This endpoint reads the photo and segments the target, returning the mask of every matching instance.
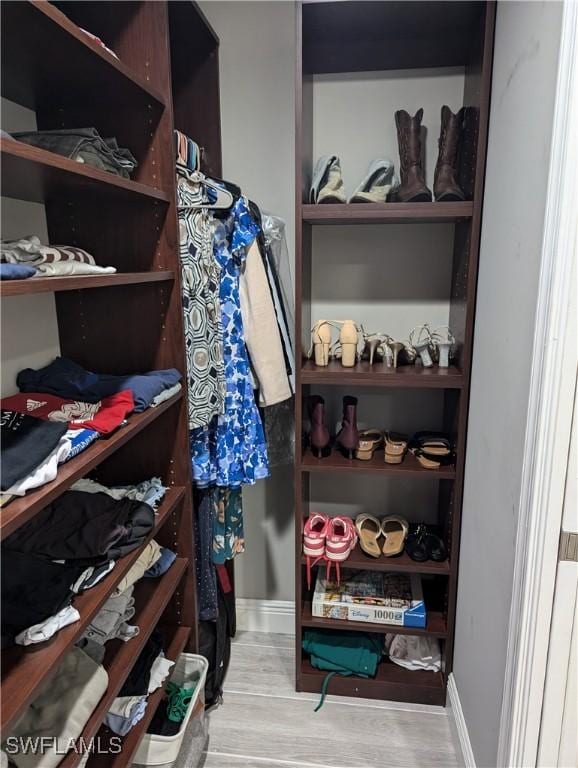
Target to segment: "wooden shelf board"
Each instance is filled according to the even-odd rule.
[[[0,282],[0,296],[4,297],[19,295],[26,295],[38,293],[89,289],[125,285],[132,285],[170,281],[174,281],[175,275],[174,271],[158,270],[159,271],[123,273],[58,277],[37,277],[28,279]]]
[[[464,387],[465,377],[455,365],[448,368],[441,368],[436,365],[430,368],[425,368],[421,365],[401,366],[396,369],[386,367],[383,362],[375,363],[371,367],[368,361],[361,361],[351,368],[344,368],[338,360],[331,360],[328,366],[318,366],[311,360],[305,360],[302,365],[301,374],[301,385],[325,385],[348,386],[407,388],[448,389],[458,389]]]
[[[399,701],[445,706],[445,686],[442,672],[418,671],[408,670],[389,661],[382,661],[378,667],[376,677],[367,679],[355,676],[346,677],[336,676],[330,682],[328,691],[329,695],[340,695],[352,697]],[[302,659],[296,687],[300,691],[312,693],[320,693],[326,673],[313,667],[308,660]]]
[[[305,599],[302,607],[301,626],[322,629],[337,629],[343,631],[374,632],[381,634],[391,634],[426,635],[444,639],[447,635],[446,622],[442,613],[434,611],[428,611],[427,618],[427,626],[423,628],[406,627],[393,625],[351,621],[316,617],[312,615],[311,603]]]
[[[377,451],[371,460],[365,461],[345,458],[334,446],[329,457],[319,459],[314,456],[308,448],[304,453],[300,464],[302,472],[354,472],[362,474],[371,473],[405,477],[411,476],[434,480],[439,479],[454,479],[456,474],[454,466],[441,467],[436,470],[424,469],[409,451],[401,464],[385,464],[383,449]]]
[[[149,408],[143,412],[129,417],[128,424],[120,428],[106,439],[100,438],[77,456],[59,467],[58,474],[55,480],[11,502],[0,510],[0,540],[4,539],[65,491],[76,481],[102,462],[181,399],[182,391],[153,409]]]
[[[2,139],[0,143],[3,196],[33,202],[44,203],[56,199],[75,199],[81,194],[102,198],[107,197],[140,199],[168,203],[171,197],[164,191],[72,160],[52,152],[11,139]]]
[[[149,579],[139,581],[134,591],[136,613],[131,623],[139,626],[140,630],[139,634],[126,643],[119,640],[114,640],[107,643],[103,665],[107,671],[109,679],[108,688],[85,726],[81,735],[87,743],[95,737],[113,700],[118,694],[151,633],[156,626],[165,608],[173,596],[188,566],[188,559],[179,557],[171,567],[159,580]],[[72,768],[80,762],[83,755],[71,752],[59,764],[59,768]],[[123,760],[122,765],[128,765]]]
[[[112,749],[107,753],[107,745],[111,737],[116,736],[108,727],[102,725],[97,734],[98,742],[102,751],[91,756],[87,763],[88,768],[118,768],[132,764],[132,760],[138,748],[140,741],[144,735],[159,705],[164,697],[164,687],[162,686],[149,696],[146,710],[143,719],[138,722],[122,740],[121,752]],[[176,661],[184,649],[190,634],[190,628],[182,626],[162,629],[167,641],[165,655],[169,660]]]
[[[34,110],[49,98],[54,100],[54,93],[57,88],[61,105],[76,102],[82,93],[102,104],[116,104],[140,102],[160,111],[165,107],[164,96],[145,79],[94,41],[63,13],[50,3],[42,0],[27,0],[23,2],[2,4],[2,26],[6,33],[3,37],[2,96]],[[25,29],[27,33],[27,44],[23,46],[19,35],[8,34],[8,30]]]
[[[395,223],[452,223],[471,218],[473,214],[473,202],[442,203],[399,203],[335,204],[303,204],[301,208],[302,212],[302,221],[311,224],[362,224]]]
[[[382,555],[378,558],[374,558],[365,554],[358,544],[349,556],[347,560],[342,563],[340,567],[368,571],[401,572],[448,576],[450,575],[450,564],[448,560],[442,562],[428,561],[420,563],[411,559],[405,551],[401,555],[393,557],[386,557]],[[306,558],[302,555],[302,565],[306,568]]]
[[[73,604],[80,614],[80,621],[61,629],[51,642],[25,647],[15,645],[2,651],[2,730],[6,731],[23,710],[47,675],[82,634],[116,586],[133,565],[146,544],[155,536],[184,497],[184,487],[174,487],[168,489],[157,513],[154,527],[143,546],[134,550],[119,560],[111,573],[95,586],[75,598]],[[158,580],[149,580],[156,584]]]

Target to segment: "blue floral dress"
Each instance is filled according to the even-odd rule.
[[[221,268],[220,297],[226,389],[224,411],[212,419],[208,426],[193,429],[190,433],[190,443],[194,481],[198,487],[214,484],[231,488],[253,483],[269,475],[266,441],[260,415],[255,401],[251,371],[244,336],[239,293],[240,272],[248,250],[260,229],[251,217],[245,198],[238,198],[226,222],[216,222],[213,244],[215,257]]]

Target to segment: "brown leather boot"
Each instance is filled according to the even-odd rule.
[[[359,443],[359,435],[357,425],[356,413],[357,405],[357,398],[350,396],[343,397],[343,416],[341,429],[336,438],[336,443],[339,447],[341,451],[347,458],[354,459],[354,452],[357,448]]]
[[[460,109],[457,114],[453,114],[449,107],[444,105],[441,110],[441,128],[439,142],[439,151],[434,178],[434,193],[436,201],[465,201],[465,194],[457,182],[459,146],[464,118],[464,107]]]
[[[397,199],[401,202],[430,202],[432,198],[431,192],[425,184],[422,162],[421,129],[421,122],[423,115],[423,111],[421,107],[412,118],[405,110],[400,110],[395,113],[395,118],[398,136],[400,159],[400,167],[401,185],[397,191]]]
[[[310,442],[312,453],[319,458],[329,455],[331,451],[329,446],[330,440],[330,436],[329,431],[325,424],[325,406],[324,399],[319,396],[312,396],[309,400],[310,421],[311,423]]]

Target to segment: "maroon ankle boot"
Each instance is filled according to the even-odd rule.
[[[341,451],[347,458],[354,459],[354,452],[358,446],[359,438],[356,415],[357,403],[357,398],[350,396],[343,397],[343,416],[341,429],[336,438],[336,443],[339,447]]]
[[[309,407],[311,427],[310,436],[310,442],[312,453],[319,458],[329,455],[331,451],[329,446],[330,440],[330,435],[325,423],[325,404],[322,397],[316,395],[309,398]]]

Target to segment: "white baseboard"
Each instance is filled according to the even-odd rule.
[[[236,598],[237,630],[287,634],[294,634],[295,606],[292,601],[264,600],[243,598]]]
[[[450,719],[453,727],[452,729],[457,735],[458,744],[456,745],[461,751],[465,768],[476,768],[475,759],[458,691],[453,673],[451,673],[448,678],[447,690],[449,701]]]

